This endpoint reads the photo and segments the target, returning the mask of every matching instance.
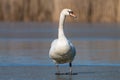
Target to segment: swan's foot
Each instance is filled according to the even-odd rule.
[[[78,73],[74,73],[69,72],[64,74],[68,75],[78,75]]]
[[[60,75],[60,73],[55,73],[55,75]]]
[[[67,72],[69,73],[55,73],[55,75],[78,75],[78,73],[73,73]]]

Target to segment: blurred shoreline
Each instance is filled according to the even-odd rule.
[[[75,0],[77,1],[71,0],[51,0],[53,1],[45,0],[0,0],[0,21],[9,21],[13,22],[20,21],[29,22],[33,21],[38,22],[44,22],[48,21],[53,22],[58,22],[59,18],[59,14],[62,9],[65,8],[70,8],[75,12],[78,17],[77,22],[98,23],[119,23],[120,21],[120,0]],[[70,21],[75,22],[68,17],[67,20],[67,21],[72,22]]]

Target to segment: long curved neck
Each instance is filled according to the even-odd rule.
[[[60,14],[59,26],[58,31],[58,39],[62,39],[66,38],[64,34],[64,32],[63,28],[66,16],[62,14]]]

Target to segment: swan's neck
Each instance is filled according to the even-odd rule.
[[[58,39],[65,39],[67,37],[65,37],[63,28],[66,16],[62,14],[61,13],[59,22],[58,35]]]

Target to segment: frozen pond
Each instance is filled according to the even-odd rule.
[[[77,52],[75,59],[73,62],[74,68],[74,72],[76,72],[80,74],[78,75],[72,76],[72,78],[69,76],[55,76],[54,74],[55,70],[54,63],[49,59],[48,54],[51,42],[53,40],[58,37],[57,36],[57,24],[51,23],[0,23],[0,75],[1,73],[0,79],[5,80],[57,80],[107,80],[113,80],[116,76],[115,80],[119,80],[120,68],[119,69],[120,63],[120,25],[118,24],[82,24],[78,23],[70,24],[69,23],[65,25],[65,33],[68,38],[68,39],[72,41],[76,48]],[[66,63],[63,68],[63,72],[67,68]],[[52,74],[52,78],[50,75],[48,74]],[[47,77],[43,76],[46,75]],[[34,76],[29,76],[32,75]]]

